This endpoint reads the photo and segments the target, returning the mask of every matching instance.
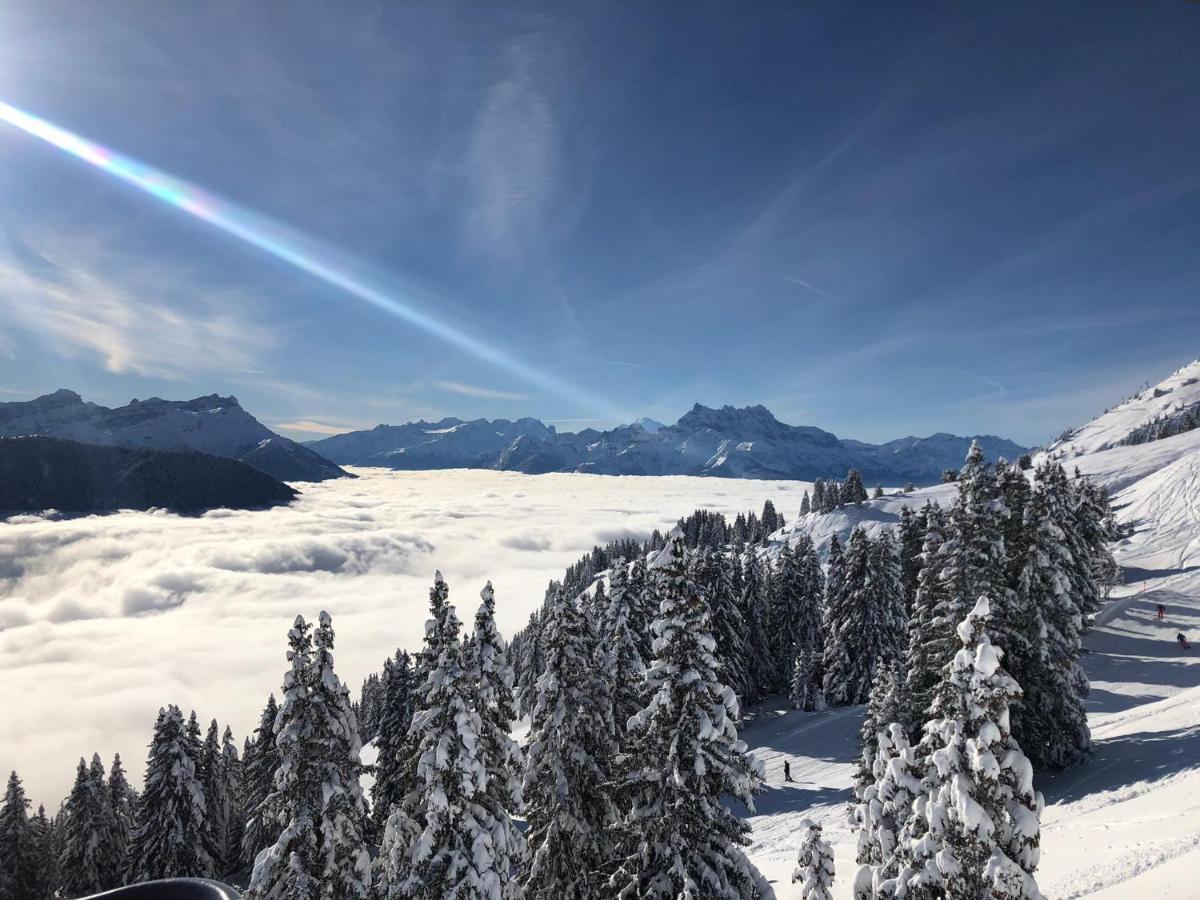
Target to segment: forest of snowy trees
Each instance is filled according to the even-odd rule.
[[[268,699],[255,733],[238,746],[231,731],[167,705],[155,721],[141,790],[131,787],[121,760],[80,759],[72,792],[53,815],[31,805],[15,772],[0,807],[0,900],[78,897],[134,881],[173,876],[213,876],[246,885],[250,900],[655,898],[769,898],[774,892],[745,856],[750,827],[725,799],[752,811],[763,771],[737,735],[746,708],[772,695],[785,695],[797,711],[867,703],[852,813],[859,835],[855,897],[1035,898],[1040,803],[1032,772],[1074,765],[1089,753],[1080,641],[1116,571],[1105,544],[1115,535],[1104,494],[1052,462],[1029,476],[1006,462],[988,465],[973,446],[951,507],[905,508],[898,527],[854,531],[819,550],[802,527],[789,530],[773,505],[734,520],[700,509],[667,535],[597,547],[550,587],[545,602],[509,645],[496,630],[494,591],[485,585],[473,618],[464,627],[440,573],[434,578],[424,644],[414,654],[399,649],[363,686],[358,703],[335,671],[333,622],[322,612],[314,625],[299,616],[288,631],[281,693]],[[803,897],[828,898],[834,863],[819,826],[808,823],[795,837]],[[843,482],[822,482],[800,511],[817,513],[868,499],[854,472]],[[378,749],[369,799],[360,786],[364,740]],[[510,736],[514,721],[527,715],[531,728],[521,745]]]

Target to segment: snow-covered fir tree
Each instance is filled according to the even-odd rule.
[[[1062,768],[1085,759],[1091,746],[1085,703],[1089,690],[1088,680],[1079,663],[1084,615],[1076,599],[1071,574],[1078,569],[1063,524],[1073,513],[1063,505],[1071,500],[1057,489],[1053,479],[1038,480],[1025,510],[1026,552],[1018,583],[1018,599],[1027,616],[1023,624],[1030,634],[1037,635],[1036,649],[1021,671],[1024,695],[1013,723],[1014,734],[1036,766]]]
[[[776,673],[768,633],[768,606],[769,580],[762,564],[753,553],[748,553],[744,562],[739,608],[746,625],[746,656],[747,678],[751,686],[750,701],[754,702],[765,698],[773,688]]]
[[[52,900],[57,894],[60,876],[54,826],[45,813],[44,806],[39,805],[37,812],[30,820],[30,826],[33,842],[32,885],[26,894],[22,895],[22,900]]]
[[[524,785],[529,861],[522,882],[529,900],[584,900],[604,895],[604,870],[612,856],[610,829],[617,817],[609,786],[615,752],[606,683],[593,665],[594,635],[576,604],[559,591],[547,613],[542,634],[545,669],[537,684],[537,696],[526,746],[527,767]]]
[[[645,617],[640,609],[645,593],[629,590],[628,568],[622,558],[614,564],[610,574],[609,607],[603,618],[601,639],[602,669],[608,677],[608,692],[611,699],[615,738],[619,749],[623,751],[629,749],[626,734],[627,722],[645,705],[644,678],[646,663],[640,652],[641,640],[635,629]]]
[[[320,893],[321,900],[365,900],[371,890],[371,866],[366,844],[368,810],[360,782],[364,769],[360,759],[361,744],[349,689],[336,673],[333,653],[335,636],[330,615],[322,610],[313,637],[314,646],[312,688],[312,700],[317,719],[314,742],[319,757],[321,791],[318,832],[322,863]]]
[[[694,556],[696,585],[709,607],[712,633],[716,642],[716,655],[721,664],[723,678],[741,699],[749,697],[753,689],[748,669],[746,641],[746,629],[733,583],[733,565],[721,548],[717,546],[699,551]]]
[[[524,895],[515,877],[526,851],[524,837],[512,818],[521,814],[523,805],[522,788],[524,761],[520,747],[511,736],[512,723],[517,717],[513,692],[513,673],[508,661],[504,642],[496,628],[494,592],[490,580],[481,591],[481,604],[476,614],[473,631],[467,646],[466,661],[469,677],[475,684],[475,708],[480,724],[480,762],[485,772],[486,781],[482,795],[474,801],[482,811],[483,834],[480,843],[490,844],[492,867],[484,876],[483,897],[517,900]]]
[[[901,510],[897,536],[899,547],[901,571],[901,578],[904,588],[906,614],[911,614],[918,588],[920,571],[923,566],[923,545],[926,526],[926,512],[915,513],[906,504]]]
[[[244,802],[242,765],[231,728],[227,725],[222,735],[221,752],[222,793],[226,799],[225,814],[225,840],[221,848],[221,861],[222,871],[227,873],[239,869],[246,816]]]
[[[825,706],[821,685],[821,657],[815,650],[805,649],[796,656],[788,694],[792,709],[804,711],[822,710]]]
[[[541,616],[536,612],[531,614],[528,624],[522,633],[521,649],[517,661],[518,676],[517,680],[516,695],[519,714],[523,716],[530,715],[536,702],[537,691],[536,687],[538,679],[544,670],[544,660],[542,652],[541,632],[542,628]]]
[[[770,581],[768,624],[771,654],[774,666],[773,684],[775,689],[787,689],[794,675],[797,656],[807,652],[818,656],[823,653],[824,642],[821,617],[821,608],[824,584],[817,555],[810,537],[803,533],[794,546],[785,543],[779,554],[775,570]]]
[[[298,615],[288,634],[288,669],[285,673],[281,703],[273,727],[278,764],[274,774],[274,789],[259,809],[274,818],[280,829],[276,841],[258,852],[254,862],[247,900],[315,900],[319,897],[324,866],[317,821],[322,800],[322,759],[316,740],[319,724],[313,698],[315,675],[311,626]]]
[[[262,711],[253,741],[247,744],[243,757],[243,786],[246,820],[242,837],[241,865],[250,867],[261,850],[275,843],[281,830],[276,812],[267,801],[275,794],[274,778],[279,762],[279,754],[275,743],[274,724],[279,710],[273,693]]]
[[[859,755],[854,776],[856,796],[861,800],[864,790],[878,779],[879,774],[876,770],[876,757],[880,739],[888,735],[891,724],[899,720],[903,699],[903,690],[897,666],[891,663],[880,666],[872,683],[865,716],[859,732]]]
[[[822,836],[822,826],[805,817],[798,825],[798,830],[801,834],[801,843],[798,854],[796,867],[792,875],[792,882],[801,884],[800,900],[832,900],[832,889],[835,873],[833,851],[828,841]]]
[[[906,681],[903,693],[903,709],[900,720],[905,724],[911,739],[919,739],[944,668],[941,658],[942,636],[946,627],[945,619],[950,605],[939,567],[940,549],[945,541],[946,521],[941,507],[931,503],[924,510],[925,526],[922,547],[922,563],[918,576],[918,583],[907,627],[907,644],[904,667]]]
[[[853,662],[849,659],[849,646],[837,639],[838,630],[846,614],[846,561],[837,534],[832,534],[827,557],[825,583],[822,606],[822,632],[824,641],[822,661],[822,696],[828,705],[842,705],[849,702],[844,694],[845,683],[831,679],[830,672],[848,672]]]
[[[28,815],[29,802],[17,773],[13,770],[8,780],[3,802],[0,806],[0,900],[26,900],[41,891],[37,839]]]
[[[420,658],[424,678],[417,692],[403,779],[409,790],[390,813],[380,853],[382,886],[387,900],[434,900],[445,897],[474,898],[501,896],[487,893],[489,884],[499,891],[496,854],[489,830],[491,824],[482,806],[488,778],[482,759],[482,724],[475,706],[476,688],[466,671],[458,617],[448,599],[448,588],[439,571],[430,594],[430,617]]]
[[[401,801],[409,787],[403,783],[404,752],[413,714],[412,697],[412,675],[408,652],[397,650],[393,659],[386,660],[382,679],[383,697],[379,711],[375,743],[377,754],[374,783],[371,788],[372,814],[376,832],[381,835],[393,807]]]
[[[186,725],[179,707],[169,706],[159,711],[148,755],[144,787],[138,805],[136,823],[129,850],[129,880],[133,882],[174,877],[210,877],[213,873],[213,862],[207,851],[204,840],[205,804],[203,789],[198,777]]]
[[[783,526],[773,501],[769,499],[764,502],[763,509],[760,518],[764,539]]]
[[[672,539],[656,572],[661,611],[654,624],[656,656],[647,673],[650,702],[631,723],[638,736],[633,804],[622,825],[624,858],[609,883],[611,891],[622,898],[735,898],[739,900],[773,897],[771,886],[747,858],[742,848],[749,843],[749,826],[721,800],[726,796],[738,798],[753,811],[753,797],[762,787],[762,769],[738,738],[736,724],[739,714],[736,695],[720,678],[708,607],[700,590],[692,581],[683,540],[678,534]]]
[[[857,861],[863,864],[856,875],[854,887],[855,897],[861,900],[892,896],[895,891],[895,882],[902,860],[900,850],[904,826],[912,816],[914,804],[924,791],[923,764],[919,761],[902,724],[894,722],[876,732],[876,749],[873,761],[874,781],[863,790],[854,814],[859,826]]]
[[[886,530],[877,541],[872,541],[861,527],[852,531],[845,559],[845,573],[841,590],[827,610],[827,619],[832,629],[825,641],[838,647],[824,673],[824,692],[830,705],[863,703],[868,699],[872,680],[880,666],[898,660],[904,650],[904,598],[894,540]]]
[[[856,469],[852,468],[847,471],[847,476],[842,485],[840,497],[843,504],[853,503],[859,507],[869,498],[862,480],[861,473]]]
[[[807,515],[812,511],[812,507],[809,492],[805,491],[803,495],[799,510],[799,515]]]
[[[128,781],[120,755],[115,754],[108,772],[106,790],[113,817],[113,849],[119,876],[117,883],[123,883],[130,840],[135,826],[138,798]]]
[[[231,801],[226,791],[219,725],[214,718],[210,723],[202,748],[197,771],[204,795],[206,811],[204,832],[205,848],[213,861],[215,873],[219,875],[226,873],[224,854],[228,833],[229,816]]]
[[[968,900],[1002,897],[1017,900],[1041,900],[1034,874],[1040,855],[1040,816],[1044,802],[1033,786],[1033,767],[1009,731],[1009,707],[1022,691],[1001,665],[1002,652],[988,638],[990,604],[983,596],[957,629],[961,647],[949,665],[935,702],[935,718],[927,724],[922,755],[929,760],[922,797],[915,801],[911,818],[921,820],[923,828],[914,829],[907,823],[901,837],[925,832],[901,848],[894,894],[898,897],[946,896]]]

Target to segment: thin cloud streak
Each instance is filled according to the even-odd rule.
[[[528,399],[527,395],[519,393],[500,390],[454,381],[439,380],[432,382],[433,386],[441,390],[466,396],[483,399],[506,400],[523,400]]]

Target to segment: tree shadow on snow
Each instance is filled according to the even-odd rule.
[[[1137,733],[1098,742],[1091,758],[1085,763],[1061,773],[1038,778],[1038,786],[1045,795],[1047,804],[1072,802],[1097,792],[1117,790],[1141,783],[1158,781],[1189,769],[1200,767],[1200,726],[1165,731]]]

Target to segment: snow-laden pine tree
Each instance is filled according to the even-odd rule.
[[[222,793],[226,799],[226,813],[225,840],[221,849],[222,871],[228,873],[240,868],[241,850],[246,818],[242,765],[231,728],[227,725],[222,735],[221,750]]]
[[[138,797],[129,783],[119,754],[115,754],[109,769],[106,788],[114,820],[113,843],[120,883],[124,883],[125,866],[130,841],[135,824]]]
[[[1072,483],[1076,529],[1081,547],[1086,550],[1089,558],[1092,579],[1101,598],[1106,598],[1112,586],[1119,581],[1120,571],[1109,548],[1109,543],[1120,538],[1120,532],[1114,520],[1106,489],[1079,475],[1078,470]],[[1090,613],[1085,612],[1085,629],[1090,627]]]
[[[903,692],[897,665],[885,664],[880,666],[873,681],[863,722],[860,728],[858,744],[860,752],[854,776],[856,797],[862,799],[865,789],[880,777],[875,763],[880,740],[890,734],[889,728],[892,723],[898,721],[903,701]]]
[[[489,845],[492,858],[491,870],[484,875],[484,897],[502,900],[520,900],[523,893],[516,879],[526,851],[524,837],[512,818],[521,814],[523,806],[522,788],[524,761],[520,747],[511,736],[512,723],[517,717],[513,693],[513,672],[508,663],[506,648],[496,626],[494,592],[490,580],[481,591],[481,604],[476,614],[473,631],[467,644],[466,663],[470,680],[475,684],[475,708],[480,724],[479,756],[486,775],[484,790],[475,802],[481,810],[485,833],[479,842]]]
[[[542,617],[536,612],[530,615],[529,621],[523,632],[523,639],[521,645],[521,655],[518,661],[518,678],[516,692],[518,711],[522,716],[530,715],[536,702],[538,680],[544,669],[544,661],[541,638],[542,626]]]
[[[653,656],[653,643],[652,624],[658,613],[658,600],[652,585],[644,556],[638,554],[629,565],[627,590],[631,615],[630,628],[637,641],[638,653],[648,666]]]
[[[776,690],[787,689],[794,675],[797,657],[806,652],[818,656],[823,653],[824,645],[821,616],[821,608],[824,582],[816,552],[810,537],[803,533],[794,546],[785,544],[779,554],[775,570],[770,581],[770,599],[768,623],[774,667],[773,686]]]
[[[739,799],[753,811],[753,796],[762,788],[762,769],[737,736],[738,705],[733,690],[721,682],[707,603],[691,577],[683,539],[677,535],[673,537],[656,571],[661,613],[654,623],[656,655],[646,675],[651,700],[631,724],[638,736],[636,770],[631,774],[634,801],[622,825],[624,858],[609,883],[612,892],[623,898],[710,898],[714,900],[744,900],[773,897],[773,889],[741,849],[749,843],[749,826],[721,800],[726,796]]]
[[[612,857],[610,829],[616,819],[616,809],[609,791],[615,752],[606,684],[593,663],[594,639],[590,627],[575,603],[558,591],[545,617],[542,636],[545,669],[537,684],[537,697],[526,745],[525,796],[529,861],[522,882],[529,900],[585,900],[604,895],[604,869]]]
[[[926,525],[926,512],[915,513],[906,505],[901,508],[900,521],[898,527],[898,539],[901,569],[901,578],[904,588],[906,615],[911,615],[919,583],[919,577],[924,558],[923,549]]]
[[[298,615],[288,634],[288,667],[283,680],[283,697],[273,727],[278,764],[274,774],[274,789],[259,809],[272,817],[280,828],[277,839],[256,854],[247,896],[249,900],[316,900],[320,895],[323,866],[317,820],[322,800],[322,776],[320,752],[315,740],[318,733],[318,714],[313,702],[314,681],[313,650],[311,626]]]
[[[30,821],[30,825],[33,842],[32,886],[27,893],[22,896],[21,900],[54,900],[59,883],[58,855],[56,848],[55,829],[45,812],[44,806],[39,805],[37,812]]]
[[[36,837],[28,816],[29,801],[17,773],[13,770],[7,783],[3,804],[0,808],[0,900],[26,900],[36,894],[40,889]]]
[[[243,784],[246,820],[242,841],[241,862],[242,866],[251,866],[261,850],[275,843],[281,830],[276,812],[267,801],[275,795],[274,778],[279,762],[279,754],[275,742],[274,725],[279,709],[272,693],[260,717],[253,742],[248,743],[243,759]]]
[[[805,491],[803,495],[799,510],[799,514],[803,516],[808,514],[812,511],[812,507],[809,492]]]
[[[94,753],[89,766],[88,774],[92,792],[98,801],[97,817],[95,821],[94,838],[98,846],[97,856],[102,860],[102,883],[107,890],[123,884],[123,866],[129,835],[122,833],[122,823],[118,821],[106,780],[106,770],[98,753]]]
[[[822,694],[826,704],[834,706],[842,705],[851,702],[846,698],[844,681],[831,678],[830,672],[848,672],[853,663],[849,656],[850,648],[837,638],[841,623],[848,613],[846,602],[846,562],[838,536],[834,533],[831,537],[827,558],[825,585],[822,607],[822,629],[824,641],[822,664]]]
[[[644,679],[646,664],[640,653],[640,639],[635,630],[644,617],[639,607],[644,599],[644,593],[629,590],[628,568],[622,558],[613,563],[610,575],[609,606],[602,620],[601,639],[602,669],[608,680],[608,691],[611,701],[615,737],[618,749],[623,752],[628,750],[627,723],[645,704]]]
[[[801,834],[801,843],[798,854],[797,865],[792,875],[792,882],[801,884],[800,900],[832,900],[832,887],[835,873],[833,851],[828,841],[822,835],[822,826],[805,817],[798,825],[797,829]]]
[[[901,832],[903,838],[925,832],[900,850],[901,867],[894,886],[896,897],[946,896],[966,900],[989,900],[998,896],[1011,900],[1041,900],[1034,874],[1039,858],[1041,795],[1033,789],[1033,767],[1009,731],[1009,705],[1021,695],[1021,689],[1001,665],[1002,652],[988,638],[990,604],[983,596],[957,628],[961,648],[949,664],[935,703],[935,718],[927,724],[921,753],[928,761],[923,795],[914,804],[911,819],[921,819],[922,827],[914,829],[909,822]]]
[[[431,618],[427,621],[425,643],[420,655],[424,678],[417,692],[403,779],[409,790],[389,815],[380,854],[382,886],[386,900],[434,900],[445,897],[475,899],[500,895],[487,893],[489,882],[498,890],[495,850],[490,841],[488,818],[482,806],[488,776],[481,759],[481,721],[475,709],[475,687],[465,669],[459,619],[448,599],[448,587],[438,571],[430,596]]]
[[[941,506],[930,502],[924,509],[925,526],[922,547],[922,559],[915,596],[907,627],[907,644],[904,664],[905,680],[901,720],[913,740],[919,739],[944,668],[941,658],[941,637],[946,627],[945,617],[949,608],[948,593],[940,575],[940,549],[945,541],[946,523]]]
[[[765,569],[752,551],[745,556],[740,597],[740,609],[746,625],[746,652],[748,680],[751,685],[750,701],[755,702],[767,696],[771,690],[775,675],[767,624],[769,586]]]
[[[197,772],[204,793],[206,810],[204,836],[206,850],[213,861],[215,874],[222,875],[229,871],[225,867],[224,851],[227,841],[230,801],[226,792],[220,736],[220,727],[214,718],[210,723],[201,751]]]
[[[898,660],[903,651],[904,633],[904,600],[894,539],[887,530],[873,542],[861,527],[852,532],[846,553],[844,583],[836,604],[827,609],[832,630],[826,640],[838,648],[824,674],[824,692],[830,705],[863,703],[869,698],[871,684],[879,667]]]
[[[175,877],[210,877],[213,873],[213,862],[204,845],[205,803],[203,789],[198,778],[186,726],[179,708],[173,705],[159,711],[148,755],[144,787],[138,805],[135,829],[130,844],[128,881],[133,882]]]
[[[1036,767],[1063,768],[1085,759],[1091,746],[1085,703],[1089,690],[1088,680],[1079,663],[1084,616],[1074,596],[1071,573],[1078,568],[1062,525],[1073,513],[1063,505],[1069,500],[1052,482],[1038,480],[1024,512],[1026,551],[1018,582],[1018,600],[1028,616],[1024,627],[1037,638],[1034,652],[1021,668],[1023,697],[1013,721],[1014,733]]]
[[[900,850],[904,826],[912,816],[914,803],[924,791],[923,773],[924,767],[910,744],[903,724],[893,722],[876,733],[877,744],[873,762],[875,781],[864,789],[854,815],[859,827],[857,860],[864,864],[855,877],[855,896],[861,900],[892,896],[895,890],[895,880],[902,862]]]
[[[720,664],[724,680],[741,699],[748,699],[752,690],[748,668],[746,641],[746,624],[741,613],[738,596],[734,588],[733,565],[719,545],[696,552],[696,583],[710,610],[711,628],[716,644],[716,656]]]
[[[869,498],[862,480],[860,471],[852,468],[847,471],[847,476],[841,487],[841,500],[843,504],[853,503],[859,507]]]
[[[796,657],[790,682],[788,696],[793,709],[804,711],[814,711],[824,709],[824,700],[821,688],[821,677],[820,673],[821,657],[817,652],[807,649],[800,652]]]
[[[371,891],[371,866],[365,838],[369,810],[359,782],[364,769],[360,759],[361,743],[348,687],[335,672],[333,651],[335,635],[329,614],[322,609],[313,638],[314,649],[311,699],[316,719],[313,741],[318,760],[321,795],[318,810],[318,837],[322,862],[319,896],[324,900],[365,900]]]
[[[381,836],[393,806],[400,802],[409,787],[403,782],[404,752],[413,714],[412,693],[412,675],[408,653],[398,649],[393,659],[385,661],[383,680],[383,699],[380,707],[375,742],[377,753],[374,783],[371,788],[372,814],[376,832]]]
[[[782,524],[780,521],[777,511],[772,501],[768,499],[765,501],[760,519],[762,524],[763,536],[765,538],[780,528]]]

